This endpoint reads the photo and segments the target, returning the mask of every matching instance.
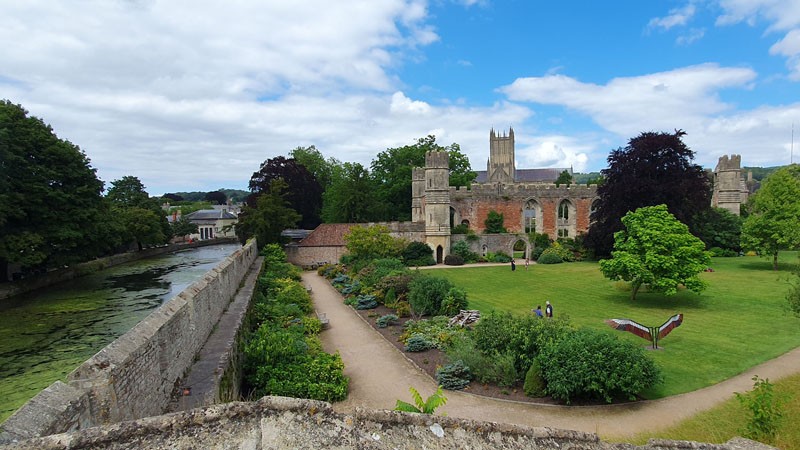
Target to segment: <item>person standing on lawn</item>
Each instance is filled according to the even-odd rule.
[[[546,301],[545,316],[549,318],[552,318],[553,316],[553,308],[549,301]]]

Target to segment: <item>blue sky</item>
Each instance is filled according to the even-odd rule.
[[[127,174],[139,177],[153,195],[177,191],[244,187],[261,162],[299,146],[316,145],[325,156],[368,164],[377,153],[434,133],[441,144],[459,143],[477,171],[486,168],[489,129],[515,128],[518,168],[572,166],[577,172],[604,169],[608,153],[641,132],[683,129],[699,164],[712,169],[722,154],[741,153],[744,166],[786,165],[793,157],[791,143],[792,123],[800,141],[800,0],[703,0],[594,2],[496,1],[482,0],[234,1],[129,0],[57,2],[0,0],[0,16],[5,17],[0,37],[0,96],[24,107],[53,126],[58,135],[81,146],[106,184]]]

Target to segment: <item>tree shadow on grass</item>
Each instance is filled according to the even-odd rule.
[[[605,295],[604,299],[610,305],[616,305],[623,306],[627,308],[634,307],[649,310],[673,309],[677,312],[681,312],[691,310],[704,310],[708,308],[702,293],[701,294],[695,293],[684,288],[680,287],[677,294],[670,296],[656,292],[649,292],[644,286],[638,293],[634,300],[630,300],[630,289],[626,290],[620,286],[616,285],[613,290]]]

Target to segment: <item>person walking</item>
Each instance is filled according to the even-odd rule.
[[[525,269],[527,272],[529,265],[529,258],[526,257],[525,260]]]
[[[536,309],[531,311],[535,314],[535,316],[538,318],[542,318],[543,316],[542,310],[540,305],[538,305]]]
[[[514,259],[512,257],[511,262],[511,270],[514,271],[515,271],[516,267]]]
[[[552,318],[553,316],[553,308],[550,302],[546,300],[545,317]]]

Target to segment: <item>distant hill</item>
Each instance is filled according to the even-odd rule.
[[[745,175],[748,171],[753,173],[753,180],[761,181],[765,178],[772,173],[785,166],[775,166],[771,167],[764,167],[766,168],[758,167],[744,167],[742,170]]]
[[[226,197],[236,203],[243,202],[250,193],[249,191],[242,190],[222,188],[211,192],[216,192],[218,191],[224,193]],[[190,201],[194,202],[199,201],[203,201],[208,192],[200,192],[196,191],[194,192],[178,192],[172,193],[181,197],[186,201]]]

